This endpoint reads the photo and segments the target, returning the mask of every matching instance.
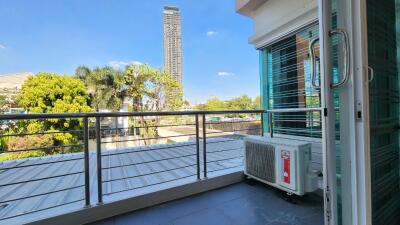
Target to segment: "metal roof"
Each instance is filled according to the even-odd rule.
[[[83,157],[82,153],[60,155],[11,161],[0,163],[0,224],[20,224],[76,210],[82,209],[84,205],[84,188]],[[196,182],[196,147],[195,142],[183,142],[170,144],[153,145],[106,151],[102,153],[102,171],[104,202],[106,203],[155,191],[160,188],[176,186],[185,182]],[[223,138],[209,138],[207,142],[207,168],[210,176],[215,173],[235,168],[243,170],[243,159],[244,145],[242,140]],[[91,151],[89,155],[90,161],[90,184],[92,204],[96,204],[97,189],[96,166],[96,153]]]

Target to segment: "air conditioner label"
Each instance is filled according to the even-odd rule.
[[[282,174],[283,180],[284,183],[289,184],[290,184],[290,151],[281,151],[281,157],[283,168]]]

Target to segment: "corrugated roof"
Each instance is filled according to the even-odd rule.
[[[84,202],[83,153],[78,153],[4,162],[0,164],[0,224],[18,224],[74,210],[82,209]],[[103,181],[103,190],[105,203],[154,191],[167,185],[178,185],[183,179],[192,182],[196,180],[196,147],[195,142],[180,143],[146,146],[106,151],[102,153]],[[244,141],[224,138],[214,138],[207,141],[207,164],[210,175],[215,172],[233,168],[243,169],[243,162],[242,158],[244,150]],[[92,203],[96,203],[97,188],[96,167],[96,153],[90,151],[90,174]]]

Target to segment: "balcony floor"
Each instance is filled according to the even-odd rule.
[[[115,217],[93,223],[90,225],[125,225],[130,224],[153,225],[241,225],[253,224],[258,225],[264,224],[267,225],[323,225],[323,205],[322,198],[312,195],[305,197],[297,197],[294,203],[289,203],[281,198],[278,191],[261,183],[254,181],[247,181],[204,193],[141,210]]]

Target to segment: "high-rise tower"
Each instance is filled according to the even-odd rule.
[[[171,76],[181,84],[182,84],[182,44],[181,21],[181,16],[179,8],[170,6],[165,6],[163,11],[164,19],[164,69],[171,74]]]

